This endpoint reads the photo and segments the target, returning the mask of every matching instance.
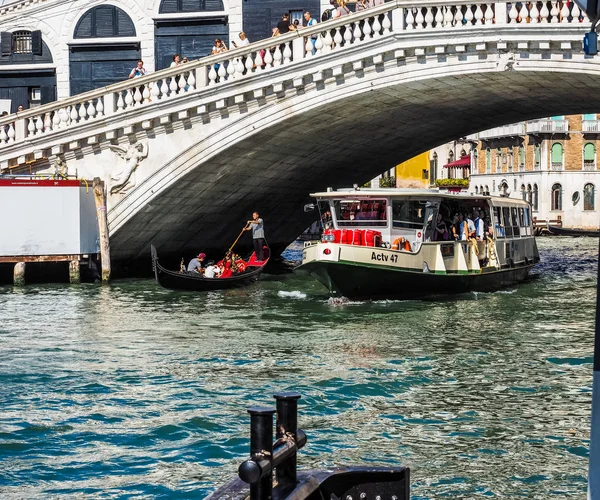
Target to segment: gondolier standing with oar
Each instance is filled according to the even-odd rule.
[[[259,212],[253,212],[253,220],[248,221],[245,230],[252,230],[253,243],[257,261],[261,261],[264,260],[263,248],[265,244],[265,236],[264,232],[263,219],[259,217]]]

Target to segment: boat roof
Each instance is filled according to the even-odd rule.
[[[389,197],[417,197],[440,198],[464,200],[480,200],[485,199],[497,203],[508,203],[524,204],[528,203],[519,198],[514,198],[466,193],[450,193],[445,190],[441,190],[436,188],[428,189],[400,188],[343,188],[335,190],[328,188],[328,191],[312,193],[309,196],[317,198],[353,198],[357,197],[366,198]]]

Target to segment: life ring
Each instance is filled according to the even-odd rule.
[[[412,247],[410,243],[407,239],[403,237],[400,237],[395,240],[394,241],[392,245],[392,250],[401,250],[405,251],[412,252]]]
[[[403,238],[403,247],[402,249],[409,252],[412,252],[412,247],[410,243],[407,239]]]
[[[403,238],[397,238],[393,243],[391,247],[392,250],[399,250],[399,246],[401,243]]]

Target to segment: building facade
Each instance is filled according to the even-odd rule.
[[[95,0],[87,1],[43,0],[36,2],[25,1],[23,7],[4,13],[0,18],[0,111],[16,112],[18,106],[31,107],[125,80],[139,59],[144,60],[144,66],[149,72],[169,67],[176,52],[192,61],[210,54],[216,38],[222,39],[229,47],[232,40],[237,40],[240,31],[245,31],[251,42],[269,37],[283,13],[288,13],[291,19],[303,20],[303,13],[308,10],[319,20],[321,12],[329,6],[329,0]]]
[[[563,227],[574,228],[597,229],[600,221],[598,188],[600,183],[597,153],[600,143],[600,118],[595,113],[584,115],[561,116],[504,126],[482,132],[471,137],[479,141],[475,152],[469,187],[469,191],[474,194],[485,193],[523,198],[531,203],[533,214],[539,220],[561,220]]]

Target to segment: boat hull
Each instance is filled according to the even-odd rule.
[[[159,263],[156,249],[152,246],[151,251],[153,267],[156,279],[159,284],[164,287],[172,290],[191,291],[195,291],[199,292],[229,289],[245,287],[257,281],[267,263],[268,259],[259,267],[250,267],[244,273],[227,278],[205,278],[199,275],[195,275],[191,273],[171,271],[162,267]]]
[[[302,269],[307,270],[329,289],[332,294],[356,299],[386,298],[409,299],[430,296],[465,293],[474,291],[489,292],[517,284],[527,278],[533,264],[523,265],[516,267],[471,274],[439,274],[390,269],[381,269],[355,264],[339,262],[312,262],[303,265]]]
[[[578,229],[564,228],[556,226],[552,226],[548,225],[547,228],[550,233],[554,235],[561,236],[568,236],[579,237],[583,236],[596,237],[600,237],[600,230],[582,229]]]

